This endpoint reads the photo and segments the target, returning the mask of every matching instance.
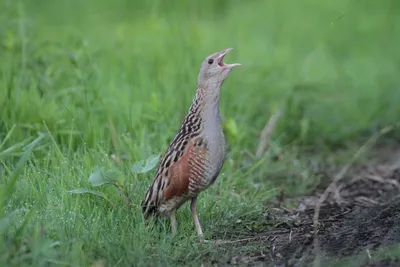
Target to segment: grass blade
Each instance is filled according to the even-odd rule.
[[[23,153],[16,166],[12,173],[10,178],[5,188],[2,201],[4,201],[8,199],[12,194],[14,190],[14,186],[18,178],[30,156],[35,146],[43,139],[48,135],[40,133],[38,137],[28,145],[27,146],[25,152]],[[1,212],[0,215],[2,214]]]

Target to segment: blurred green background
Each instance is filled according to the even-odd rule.
[[[10,222],[0,227],[3,240],[1,261],[11,264],[34,264],[38,266],[50,263],[77,266],[103,259],[112,266],[134,262],[174,265],[197,264],[200,259],[222,259],[205,248],[193,248],[190,239],[194,233],[186,206],[179,218],[183,223],[179,244],[171,245],[167,226],[162,235],[158,229],[149,232],[144,226],[139,207],[128,212],[112,209],[95,198],[69,194],[68,190],[90,186],[87,179],[95,167],[115,168],[121,180],[123,190],[128,191],[135,206],[139,204],[154,173],[131,175],[129,169],[134,162],[162,153],[176,132],[194,95],[200,62],[210,54],[231,46],[235,49],[224,60],[229,63],[239,62],[243,65],[233,71],[221,90],[221,109],[229,150],[223,174],[216,186],[204,195],[200,215],[207,232],[217,231],[218,222],[229,221],[249,210],[256,212],[264,209],[263,200],[273,197],[280,187],[287,188],[289,194],[302,194],[315,186],[315,180],[307,175],[295,176],[308,168],[296,165],[292,173],[287,174],[289,160],[274,164],[271,159],[275,154],[284,153],[296,157],[304,150],[324,151],[324,156],[337,149],[358,146],[380,128],[399,122],[400,114],[400,1],[391,0],[280,1],[276,0],[164,1],[47,0],[23,1],[1,0],[0,13],[0,170],[3,205],[0,214]],[[282,118],[277,124],[266,159],[258,160],[253,157],[258,145],[260,131],[268,120],[281,106],[284,110]],[[99,188],[117,206],[124,204],[114,188]],[[27,159],[29,145],[40,133],[46,134]],[[122,165],[116,168],[110,154],[128,158]],[[22,247],[36,248],[36,253],[22,254]],[[393,131],[390,136],[398,139],[400,131]]]
[[[72,117],[85,136],[85,141],[92,145],[100,131],[90,131],[89,125],[102,126],[106,120],[103,116],[111,116],[122,131],[134,132],[145,116],[146,124],[141,126],[157,133],[157,120],[177,122],[186,111],[194,92],[199,65],[206,56],[227,47],[235,48],[226,61],[240,61],[244,66],[234,71],[222,93],[222,114],[237,121],[241,138],[247,139],[246,146],[253,145],[254,136],[245,129],[260,129],[276,105],[291,93],[293,108],[283,122],[277,136],[286,137],[285,142],[298,141],[314,144],[339,143],[348,138],[356,138],[361,132],[396,121],[400,114],[398,82],[399,52],[398,1],[327,1],[323,3],[315,1],[206,1],[202,2],[176,1],[57,1],[3,1],[1,21],[2,59],[1,99],[3,108],[2,116],[3,128],[7,129],[16,122],[40,129],[44,120],[57,132],[69,131]],[[306,129],[301,129],[302,125],[308,125]]]

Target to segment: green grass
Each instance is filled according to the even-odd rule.
[[[212,247],[195,243],[195,233],[188,206],[183,206],[178,213],[179,235],[171,237],[168,222],[153,223],[146,228],[139,205],[155,171],[131,173],[133,163],[162,153],[178,128],[194,94],[199,66],[205,56],[228,47],[234,48],[225,61],[242,63],[242,67],[235,69],[222,88],[221,109],[229,148],[227,161],[217,183],[201,195],[199,202],[200,218],[207,236],[212,237],[215,232],[221,233],[224,222],[260,215],[264,209],[264,201],[276,195],[282,187],[290,194],[301,194],[313,188],[316,182],[305,164],[293,164],[293,157],[301,157],[301,151],[312,149],[326,155],[337,149],[360,144],[373,132],[400,120],[400,95],[398,74],[400,70],[400,4],[396,1],[319,1],[315,0],[295,1],[147,1],[14,1],[1,0],[0,8],[0,266],[87,266],[102,259],[108,266],[179,266],[198,266],[223,259]],[[270,149],[260,162],[249,155],[256,152],[259,133],[268,119],[283,104],[286,110],[275,131]],[[98,168],[108,169],[121,188],[105,184],[94,188],[87,179]],[[73,194],[68,191],[79,188],[93,190],[99,194]],[[110,154],[124,155],[127,159],[116,166]],[[284,160],[276,162],[272,159],[278,153],[285,155]],[[131,199],[129,205],[120,193]],[[395,131],[392,136],[399,139],[400,133]]]

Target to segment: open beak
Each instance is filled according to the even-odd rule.
[[[228,48],[220,52],[220,54],[217,59],[218,65],[223,68],[232,68],[237,66],[241,66],[242,65],[238,63],[228,64],[224,63],[223,61],[224,57],[227,53],[233,49],[234,48]]]

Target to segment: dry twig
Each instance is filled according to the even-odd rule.
[[[256,157],[259,158],[264,153],[268,146],[270,141],[270,139],[277,123],[281,116],[283,112],[283,107],[280,107],[270,118],[269,120],[261,132],[259,145],[256,153]]]

